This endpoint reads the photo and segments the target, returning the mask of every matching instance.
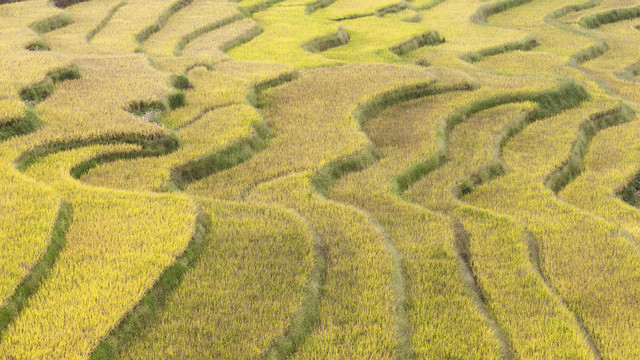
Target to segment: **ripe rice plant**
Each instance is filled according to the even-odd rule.
[[[637,257],[637,249],[615,226],[557,200],[542,183],[547,175],[563,161],[561,154],[568,154],[572,141],[576,136],[581,119],[606,106],[606,102],[593,101],[577,109],[569,111],[554,118],[531,125],[504,147],[505,160],[513,171],[503,177],[479,188],[464,198],[469,203],[508,215],[525,226],[537,240],[541,251],[541,264],[542,272],[552,286],[564,300],[591,337],[599,354],[604,358],[629,356],[633,351],[629,345],[637,336],[630,321],[635,317],[635,307],[627,305],[627,299],[634,298],[636,289],[631,285],[635,280],[634,262]],[[609,290],[601,293],[595,303],[591,295],[595,286],[599,289],[611,288],[626,289],[622,292],[616,289],[615,295]],[[575,239],[589,239],[589,243],[576,243]],[[621,329],[625,329],[625,336],[619,336]],[[602,306],[602,302],[608,303],[605,312]],[[542,133],[555,135],[541,138]],[[608,254],[604,258],[595,254]]]
[[[637,0],[193,0],[0,0],[0,360],[36,359],[203,358],[246,359],[639,359],[639,343],[640,191],[637,112],[640,37]]]
[[[305,221],[290,211],[271,206],[260,206],[220,201],[203,201],[202,206],[204,212],[211,216],[211,230],[195,267],[185,275],[180,287],[168,300],[165,309],[155,322],[149,324],[148,331],[123,352],[121,359],[154,359],[160,352],[172,357],[213,357],[221,359],[235,359],[247,356],[257,356],[265,352],[278,336],[284,332],[293,313],[301,306],[303,290],[314,261],[311,251],[313,235]]]
[[[188,199],[163,195],[143,195],[86,189],[66,175],[74,164],[104,152],[129,152],[137,146],[116,146],[94,146],[48,156],[27,168],[27,174],[48,183],[69,198],[74,211],[74,217],[68,231],[66,244],[48,280],[30,301],[29,305],[7,330],[1,345],[2,353],[21,358],[38,358],[45,357],[64,358],[85,357],[119,321],[153,283],[162,269],[168,266],[184,249],[188,241],[195,218],[195,206]],[[64,306],[70,297],[78,299],[78,306]],[[138,235],[142,232],[149,234],[142,238]],[[173,215],[167,216],[169,208]]]

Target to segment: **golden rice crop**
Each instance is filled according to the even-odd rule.
[[[43,35],[47,47],[52,50],[76,54],[86,54],[99,53],[98,49],[89,43],[88,35],[93,31],[97,33],[98,27],[103,20],[108,16],[111,10],[118,7],[122,2],[122,0],[111,0],[107,1],[89,1],[76,4],[65,9],[75,21],[72,24]],[[96,35],[94,33],[91,38]]]
[[[148,27],[152,26],[160,16],[179,0],[160,0],[151,2],[139,0],[127,0],[126,4],[117,11],[106,26],[90,41],[101,50],[116,53],[127,53],[134,52],[139,46],[136,36],[141,33]]]
[[[321,300],[318,324],[295,354],[293,358],[364,359],[374,354],[378,359],[393,359],[396,343],[391,305],[392,301],[391,276],[392,267],[390,256],[383,246],[377,229],[370,224],[366,216],[346,206],[325,200],[312,192],[310,181],[311,174],[307,172],[293,175],[259,185],[250,195],[251,201],[275,203],[294,209],[304,216],[323,242],[327,250],[327,279],[325,285],[325,295]]]
[[[292,212],[273,206],[254,205],[220,201],[202,201],[203,212],[211,216],[212,223],[207,242],[194,268],[186,274],[179,289],[171,296],[163,312],[120,358],[127,359],[155,359],[159,354],[179,358],[199,358],[234,359],[256,356],[265,353],[275,338],[284,332],[289,325],[292,314],[301,306],[303,289],[312,266],[313,260],[311,245],[313,236],[307,224]]]
[[[167,195],[147,195],[91,189],[81,185],[67,175],[73,165],[105,152],[128,151],[136,148],[132,145],[116,146],[96,146],[63,152],[43,158],[27,169],[27,174],[50,185],[65,195],[73,207],[74,217],[67,234],[66,244],[48,280],[31,300],[28,307],[8,329],[0,346],[0,352],[17,358],[30,359],[52,358],[63,359],[85,357],[137,302],[165,268],[183,251],[191,236],[197,210],[189,199]]]
[[[25,115],[26,110],[26,106],[24,102],[18,100],[12,99],[2,99],[0,102],[0,127],[4,125],[10,124],[18,120],[22,119]]]
[[[640,229],[638,221],[640,217],[640,212],[619,199],[616,194],[631,182],[636,174],[639,154],[637,150],[638,146],[637,142],[638,122],[634,121],[626,124],[603,130],[594,138],[584,159],[585,171],[558,194],[562,199],[601,217],[628,230],[631,235],[636,238],[640,237]]]
[[[243,192],[262,181],[289,173],[307,170],[317,170],[331,161],[357,152],[367,145],[367,139],[358,130],[358,126],[351,115],[358,107],[358,101],[364,101],[365,97],[401,86],[403,83],[432,80],[433,76],[424,70],[384,65],[350,65],[334,68],[322,68],[306,71],[302,75],[300,79],[265,92],[266,103],[261,111],[267,123],[275,133],[274,138],[270,140],[267,151],[262,151],[235,168],[221,172],[190,185],[189,190],[203,195],[230,198],[239,198]]]
[[[639,259],[636,248],[620,232],[616,226],[557,200],[542,183],[548,174],[561,164],[567,156],[579,124],[592,113],[600,110],[608,104],[600,100],[594,100],[576,109],[531,125],[507,144],[504,150],[505,161],[512,171],[503,177],[481,186],[464,198],[473,205],[508,215],[527,228],[538,241],[542,256],[541,267],[550,284],[566,302],[568,307],[583,324],[598,350],[603,357],[623,358],[633,356],[633,344],[638,340],[636,307],[630,305],[637,296],[637,288],[633,285],[637,280],[637,266]]]
[[[171,171],[176,167],[198,159],[204,156],[221,150],[232,143],[246,138],[252,135],[254,129],[262,120],[253,108],[246,105],[233,105],[216,109],[207,112],[193,123],[182,128],[177,132],[181,140],[181,148],[163,157],[151,157],[135,159],[124,159],[104,164],[90,171],[87,175],[83,176],[82,181],[92,185],[140,191],[157,191],[162,190],[166,187],[171,175]]]
[[[190,4],[173,15],[162,29],[154,34],[144,42],[144,47],[146,52],[153,56],[174,56],[174,50],[180,39],[189,33],[206,26],[237,15],[239,14],[235,4],[213,0],[193,0]]]

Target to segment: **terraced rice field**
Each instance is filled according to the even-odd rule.
[[[439,359],[640,359],[640,71],[640,4],[629,0],[0,0],[0,360],[83,359]]]

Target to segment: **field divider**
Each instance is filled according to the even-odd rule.
[[[592,338],[583,322],[569,306],[566,301],[549,282],[545,275],[541,265],[542,257],[537,239],[528,231],[524,231],[523,236],[527,239],[527,243],[530,256],[530,262],[532,265],[534,270],[541,279],[547,291],[555,297],[561,304],[564,309],[570,314],[577,325],[582,336],[588,346],[590,351],[596,360],[601,360],[602,358]]]
[[[171,170],[171,176],[165,188],[169,191],[179,190],[183,191],[188,184],[204,178],[216,173],[233,167],[245,161],[250,158],[256,153],[264,149],[269,138],[273,137],[273,132],[263,120],[261,122],[254,125],[254,129],[252,134],[245,138],[234,142],[222,150],[211,153],[197,159],[176,167]]]
[[[264,11],[279,3],[283,2],[285,0],[267,0],[250,6],[242,7],[243,6],[238,7],[239,11],[246,17],[250,17],[255,13],[259,12]]]
[[[390,51],[399,56],[405,55],[413,51],[425,46],[436,46],[441,44],[445,42],[445,38],[440,36],[439,31],[432,30],[419,35],[412,38],[406,41],[394,46],[389,49]]]
[[[558,168],[551,173],[544,182],[545,186],[552,190],[556,194],[561,191],[564,187],[581,174],[584,169],[584,159],[591,141],[599,131],[631,121],[635,118],[635,112],[632,108],[625,104],[621,104],[615,108],[591,115],[589,119],[580,124],[577,136],[572,146],[568,159]]]
[[[25,112],[25,116],[21,119],[17,121],[4,126],[0,126],[0,142],[4,141],[12,137],[16,136],[25,135],[29,133],[33,132],[39,128],[42,123],[40,119],[35,111],[32,107],[28,107]]]
[[[460,59],[470,63],[474,63],[482,60],[487,57],[493,56],[516,50],[528,51],[540,45],[536,36],[530,35],[523,39],[508,43],[492,47],[485,48],[480,50],[464,54],[460,56]]]
[[[599,85],[605,93],[611,94],[612,92],[608,83],[592,75],[580,67],[581,64],[594,59],[606,53],[610,48],[608,42],[604,39],[562,23],[557,20],[571,12],[576,12],[592,8],[601,4],[603,0],[589,0],[584,3],[573,5],[563,7],[545,16],[544,22],[565,31],[571,32],[589,39],[596,43],[571,55],[569,59],[568,65],[575,68]]]
[[[40,158],[54,153],[92,145],[106,144],[104,145],[123,143],[141,145],[142,149],[135,156],[157,156],[175,151],[179,146],[180,142],[175,133],[168,133],[161,136],[153,135],[148,136],[146,135],[123,133],[125,134],[110,134],[86,140],[70,139],[49,142],[38,146],[21,154],[14,160],[14,164],[19,171],[23,171]]]
[[[496,14],[503,12],[510,9],[533,1],[534,0],[503,0],[480,6],[475,13],[471,16],[469,20],[474,23],[479,24],[486,24],[489,17]]]
[[[187,185],[191,183],[202,179],[220,171],[231,168],[249,159],[256,153],[264,149],[267,145],[267,141],[275,135],[263,118],[259,123],[254,124],[254,129],[251,135],[243,139],[234,142],[223,149],[176,167],[171,170],[170,179],[166,185],[166,190],[170,191],[179,190],[184,190]],[[259,112],[259,94],[266,90],[297,79],[300,74],[296,71],[286,72],[274,78],[254,84],[251,89],[247,98],[247,102]]]
[[[68,66],[51,72],[46,75],[45,79],[24,89],[21,90],[20,94],[20,98],[28,104],[41,101],[52,95],[55,89],[55,85],[66,80],[73,80],[81,78],[81,73],[76,63]]]
[[[622,8],[614,9],[598,13],[588,15],[582,18],[578,23],[580,25],[586,28],[593,29],[597,28],[603,25],[617,22],[627,20],[634,19],[640,17],[640,5],[635,7],[627,8]]]
[[[322,52],[330,49],[345,45],[350,41],[350,37],[346,30],[343,27],[339,26],[337,32],[327,35],[314,38],[301,45],[304,50],[314,53]]]
[[[43,282],[50,273],[61,251],[65,245],[66,234],[69,228],[69,225],[72,220],[72,209],[70,204],[61,200],[49,237],[49,245],[44,253],[33,267],[28,274],[16,288],[11,296],[0,308],[0,341],[2,338],[2,333],[19,315],[22,310],[27,304],[29,300],[38,290]]]

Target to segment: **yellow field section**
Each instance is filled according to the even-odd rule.
[[[374,15],[375,11],[389,6],[399,4],[401,1],[387,0],[378,0],[374,1],[358,0],[337,0],[329,6],[314,13],[314,16],[326,18],[331,20],[362,16],[370,16]]]
[[[221,150],[232,143],[249,137],[253,132],[254,128],[261,120],[254,108],[244,105],[232,105],[207,112],[193,123],[180,129],[177,133],[182,141],[180,149],[166,156],[135,159],[125,159],[107,163],[92,170],[82,178],[83,182],[93,185],[140,191],[161,191],[165,188],[174,168],[199,159],[204,156]]]
[[[463,199],[471,204],[509,216],[529,230],[541,250],[541,270],[550,285],[566,303],[568,308],[582,324],[603,358],[626,358],[636,356],[633,345],[637,340],[637,310],[632,301],[639,295],[633,283],[637,282],[637,267],[640,259],[636,246],[624,237],[616,226],[579,210],[557,199],[542,183],[551,171],[560,165],[569,154],[569,149],[577,135],[577,129],[580,122],[588,119],[590,114],[607,108],[611,103],[594,100],[578,108],[530,125],[520,134],[507,143],[503,151],[505,160],[512,172],[485,185],[480,186]]]
[[[22,119],[25,115],[26,109],[25,103],[16,99],[2,99],[0,102],[0,126],[7,125],[15,122]]]
[[[589,348],[580,333],[580,329],[571,314],[546,286],[530,263],[526,240],[522,230],[509,221],[464,205],[454,196],[455,188],[470,177],[474,173],[494,160],[496,150],[495,139],[505,126],[533,109],[531,103],[516,103],[490,108],[470,117],[453,128],[449,136],[448,159],[442,166],[432,171],[404,194],[407,199],[426,208],[445,212],[456,216],[467,231],[470,262],[487,305],[495,315],[497,324],[504,329],[514,353],[521,358],[554,357],[589,358]],[[561,348],[556,347],[557,342],[564,343]]]
[[[97,47],[90,43],[91,38],[100,30],[101,22],[106,20],[110,13],[114,9],[118,10],[124,2],[123,0],[110,0],[108,1],[93,1],[81,2],[65,9],[74,21],[69,25],[45,34],[44,37],[46,45],[52,50],[61,52],[79,54],[91,54],[100,52]]]
[[[161,120],[166,125],[171,128],[176,128],[187,125],[196,119],[204,113],[215,108],[226,106],[233,104],[242,104],[246,102],[250,89],[250,84],[230,72],[220,71],[210,71],[203,67],[197,67],[187,73],[190,82],[193,88],[186,92],[186,96],[185,105],[163,116]]]
[[[313,263],[311,244],[313,235],[308,225],[294,213],[277,207],[252,205],[219,201],[204,201],[201,208],[212,219],[211,232],[197,264],[185,277],[179,290],[172,294],[164,311],[150,327],[149,331],[124,353],[122,359],[156,359],[159,353],[172,358],[202,359],[206,358],[233,359],[258,356],[266,352],[273,341],[287,329],[292,315],[302,304],[302,293]]]
[[[188,43],[182,53],[184,57],[195,58],[209,54],[217,55],[222,58],[228,58],[220,49],[224,47],[246,34],[257,30],[260,28],[254,20],[247,18],[232,23],[207,33],[201,36]]]
[[[329,34],[337,30],[337,25],[326,20],[318,19],[305,15],[305,6],[284,6],[276,5],[264,11],[254,14],[253,19],[264,29],[263,33],[251,41],[247,43],[230,50],[228,54],[234,59],[272,61],[289,64],[299,67],[310,67],[333,64],[337,63],[318,54],[311,53],[303,49],[302,45],[311,39]]]
[[[137,118],[127,111],[132,105],[161,101],[169,92],[167,85],[169,78],[168,74],[158,72],[152,69],[141,55],[116,55],[105,57],[93,57],[76,61],[82,74],[82,79],[64,82],[57,85],[54,94],[37,106],[37,110],[44,122],[54,127],[56,132],[69,138],[76,137],[86,138],[105,137],[127,133],[160,134],[165,131],[157,125]]]
[[[537,255],[537,249],[531,249],[528,236],[522,228],[506,217],[500,217],[486,211],[463,205],[452,212],[462,223],[469,236],[469,252],[475,274],[487,302],[494,314],[498,323],[508,335],[516,357],[523,359],[554,358],[592,359],[594,354],[593,346],[583,332],[582,326],[551,287],[546,284],[537,267],[537,259],[532,260],[532,253]]]
[[[125,53],[134,52],[138,47],[138,40],[135,38],[146,29],[156,23],[157,19],[175,3],[180,0],[159,0],[150,2],[141,0],[127,0],[125,5],[118,10],[103,29],[90,42],[101,50],[118,53]]]
[[[478,8],[487,3],[479,0],[469,0],[451,1],[447,0],[431,9],[421,12],[422,18],[421,23],[428,24],[429,29],[437,30],[441,36],[445,38],[445,42],[439,45],[422,47],[408,54],[408,59],[416,59],[427,58],[432,64],[437,65],[457,67],[460,61],[459,57],[465,54],[483,49],[502,45],[523,39],[527,36],[527,32],[506,28],[499,28],[471,22],[470,17],[476,12]]]
[[[458,205],[453,195],[454,187],[465,181],[470,181],[469,178],[482,167],[488,165],[494,158],[495,149],[494,140],[503,128],[519,116],[525,116],[526,112],[532,109],[533,105],[529,103],[518,103],[500,106],[483,111],[471,117],[455,127],[450,135],[451,141],[448,149],[450,157],[443,166],[431,172],[405,193],[405,197],[432,209],[442,211],[450,211]]]
[[[640,359],[640,2],[631,0],[0,0],[0,360],[222,359],[445,360]]]
[[[58,54],[42,53],[33,54],[25,49],[5,54],[0,58],[0,65],[4,69],[0,76],[0,98],[8,98],[13,100],[20,101],[19,95],[24,90],[35,84],[45,80],[47,75],[63,68],[65,68],[72,64],[72,59],[66,56]]]
[[[208,25],[217,23],[229,18],[239,15],[236,5],[232,3],[215,0],[193,0],[190,4],[173,15],[162,29],[144,42],[145,49],[151,56],[174,56],[174,51],[177,44],[184,36]]]
[[[0,205],[0,245],[0,306],[4,305],[6,300],[13,292],[16,287],[28,274],[37,261],[44,253],[49,243],[52,227],[56,219],[56,215],[59,209],[61,200],[53,191],[26,179],[9,166],[3,162],[0,180],[0,189],[2,201]]]
[[[250,201],[275,203],[294,209],[307,219],[326,247],[327,257],[327,274],[324,289],[326,295],[321,298],[318,324],[293,357],[297,359],[366,359],[373,354],[380,359],[394,359],[396,340],[394,336],[395,326],[392,311],[392,288],[391,275],[392,267],[389,253],[384,248],[379,230],[371,224],[365,215],[352,208],[323,199],[312,192],[309,173],[301,173],[261,184],[250,195]]]
[[[72,166],[106,152],[134,151],[135,145],[88,147],[59,153],[45,157],[28,168],[26,174],[48,184],[65,195],[73,209],[73,219],[66,236],[66,244],[48,280],[31,300],[29,306],[7,330],[0,344],[0,352],[17,358],[30,359],[52,358],[61,359],[84,358],[138,301],[153,284],[163,270],[183,251],[191,236],[196,215],[195,205],[186,198],[166,195],[151,195],[95,190],[84,187],[67,175]]]
[[[331,161],[357,152],[367,145],[368,139],[360,132],[352,114],[358,107],[366,102],[366,97],[412,83],[433,81],[434,77],[425,70],[384,65],[349,65],[335,68],[320,68],[303,72],[298,80],[292,81],[265,93],[265,104],[261,111],[267,123],[274,132],[274,137],[269,142],[266,149],[235,168],[215,174],[191,185],[189,189],[204,196],[212,196],[228,198],[239,198],[243,192],[263,181],[294,172],[305,170],[317,170]]]
[[[2,37],[2,41],[0,41],[0,52],[4,55],[18,50],[22,50],[31,43],[38,39],[36,32],[30,29],[29,25],[41,20],[58,15],[63,11],[48,5],[48,1],[44,0],[32,0],[30,1],[16,2],[0,6],[0,33]]]
[[[431,96],[390,107],[364,125],[363,129],[371,138],[382,158],[362,171],[345,174],[330,190],[329,198],[368,210],[378,220],[403,258],[404,272],[408,286],[406,294],[408,305],[407,312],[411,330],[411,351],[421,358],[499,358],[498,345],[486,321],[478,311],[465,288],[456,257],[452,224],[445,216],[405,202],[389,192],[389,184],[392,178],[403,166],[407,166],[435,148],[435,133],[441,114],[434,109],[456,108],[456,102],[466,103],[476,93],[454,92]]]

